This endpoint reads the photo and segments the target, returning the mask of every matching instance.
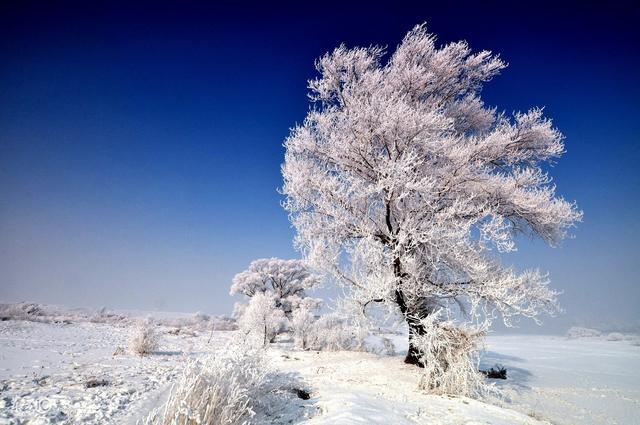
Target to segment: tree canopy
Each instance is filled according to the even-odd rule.
[[[296,243],[310,263],[328,273],[349,288],[348,296],[360,303],[382,302],[403,313],[413,333],[421,333],[419,320],[440,309],[486,320],[498,311],[508,325],[518,314],[536,319],[541,312],[553,312],[557,307],[555,290],[549,289],[547,275],[536,270],[518,271],[501,263],[500,254],[516,250],[515,238],[519,233],[539,237],[554,247],[567,236],[567,230],[582,218],[575,205],[558,196],[545,167],[564,153],[563,137],[539,107],[509,116],[485,105],[480,96],[482,86],[507,66],[499,57],[485,50],[474,54],[464,40],[438,47],[434,36],[422,24],[411,30],[386,61],[386,51],[381,47],[349,48],[343,45],[316,61],[319,77],[309,82],[312,105],[303,123],[294,127],[285,142],[284,182],[285,206],[297,231]]]

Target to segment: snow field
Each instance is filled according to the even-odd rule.
[[[416,368],[402,363],[406,342],[405,335],[381,335],[367,338],[367,345],[374,352],[320,352],[295,349],[291,341],[271,344],[265,354],[271,375],[270,388],[260,402],[252,423],[269,424],[477,424],[511,425],[551,423],[561,425],[579,424],[608,425],[637,424],[640,413],[640,348],[627,339],[608,340],[607,336],[571,339],[557,336],[489,336],[481,367],[503,364],[508,369],[508,379],[494,381],[505,397],[484,402],[462,397],[430,395],[418,389],[420,375]],[[193,360],[203,360],[219,350],[226,349],[236,332],[216,331],[209,343],[210,331],[158,326],[160,347],[153,354],[141,357],[126,351],[135,323],[52,323],[9,320],[0,322],[0,424],[134,424],[162,406],[187,364]],[[383,336],[392,342],[398,355],[389,355],[382,341]],[[295,396],[295,389],[307,390],[311,396],[308,401]]]

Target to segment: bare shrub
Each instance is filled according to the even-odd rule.
[[[421,320],[425,332],[421,335],[412,336],[412,343],[418,348],[420,365],[424,367],[420,388],[436,394],[453,394],[467,396],[477,395],[488,388],[482,375],[478,370],[479,356],[479,346],[485,334],[484,330],[458,328],[452,321],[441,321],[437,312]]]
[[[488,378],[493,379],[507,379],[507,370],[504,366],[500,364],[496,364],[496,365],[485,370],[480,370],[480,374],[481,373]]]
[[[91,378],[85,382],[85,388],[93,388],[106,386],[110,385],[110,382],[104,379]]]
[[[215,354],[202,361],[191,361],[186,367],[178,383],[173,389],[163,410],[154,412],[145,420],[144,424],[163,425],[221,424],[230,425],[248,423],[255,414],[256,403],[261,399],[260,395],[264,392],[267,379],[267,369],[262,352],[249,349],[246,345],[236,343],[229,346],[227,350]]]
[[[159,339],[154,323],[150,320],[146,320],[138,323],[137,327],[133,331],[130,343],[130,348],[132,352],[138,355],[143,356],[151,354],[158,348],[159,343]]]

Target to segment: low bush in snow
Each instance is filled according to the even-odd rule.
[[[130,347],[131,351],[136,354],[142,356],[149,355],[158,348],[159,342],[159,338],[154,325],[151,320],[140,321],[131,335]]]
[[[396,348],[394,343],[391,339],[387,337],[381,336],[380,341],[381,346],[372,351],[379,354],[389,356],[396,356]]]
[[[135,323],[139,320],[138,316],[141,312],[120,313],[108,310],[104,307],[94,311],[85,309],[72,309],[43,304],[27,303],[15,303],[11,304],[0,304],[0,320],[22,320],[35,322],[61,324],[78,323],[103,323],[118,326],[128,326]],[[194,331],[229,331],[238,329],[233,318],[222,316],[210,316],[203,313],[196,313],[192,315],[183,315],[176,317],[159,315],[154,317],[155,324],[163,326],[178,328],[188,328]]]
[[[0,304],[0,319],[5,320],[18,320],[41,321],[44,315],[44,311],[40,305],[31,303],[19,303],[15,304]]]
[[[299,385],[292,377],[272,371],[266,361],[263,350],[254,348],[245,341],[236,340],[224,349],[203,360],[194,360],[187,364],[181,377],[172,390],[165,406],[151,413],[144,421],[144,425],[190,425],[201,424],[206,425],[228,425],[258,423],[269,423],[274,416],[280,417],[284,423],[292,422],[283,419],[287,414],[296,416],[299,403],[292,409],[293,402],[307,392],[299,389]]]
[[[337,313],[330,313],[322,316],[311,325],[307,331],[306,340],[306,347],[311,350],[326,351],[357,350],[363,349],[364,340],[369,334],[367,329]]]
[[[480,372],[488,378],[493,379],[507,379],[507,369],[503,366],[499,364],[496,364],[496,365],[486,370],[480,370]]]
[[[621,334],[623,333],[616,332],[612,332],[607,335],[607,340],[610,341],[621,341],[625,339],[625,335]]]
[[[567,332],[567,337],[572,339],[577,338],[582,338],[597,337],[601,336],[601,332],[595,329],[574,326],[570,328]]]
[[[376,331],[372,331],[369,336],[367,336],[362,346],[363,351],[382,356],[394,356],[398,354],[397,347],[393,340],[384,334],[381,334]]]
[[[176,425],[181,424],[238,424],[245,423],[255,414],[254,403],[264,386],[267,373],[262,355],[257,351],[251,351],[238,345],[201,361],[193,361],[187,365],[179,381],[172,391],[163,411],[154,413],[147,419],[146,424]]]
[[[421,320],[424,331],[423,335],[414,335],[412,342],[417,347],[420,354],[420,362],[423,367],[423,375],[420,382],[420,388],[436,394],[453,394],[467,396],[478,395],[487,388],[483,375],[478,371],[480,346],[485,334],[484,330],[457,328],[452,321],[441,321],[438,314],[434,313]]]
[[[198,311],[193,316],[194,321],[199,322],[207,322],[211,320],[211,317],[208,315],[202,312]]]
[[[213,330],[216,331],[237,330],[237,326],[234,320],[228,317],[220,316],[210,316],[200,312],[198,312],[190,316],[184,317],[159,317],[155,318],[156,324],[168,327],[181,328],[185,329],[188,328],[194,331],[204,332]]]

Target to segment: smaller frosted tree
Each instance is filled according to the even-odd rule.
[[[230,295],[241,294],[251,298],[258,294],[270,293],[276,307],[280,309],[290,318],[293,310],[307,296],[306,292],[318,286],[320,282],[319,277],[311,271],[304,260],[269,258],[271,259],[259,259],[252,262],[247,270],[237,274],[233,279],[230,291]]]
[[[312,298],[305,298],[295,305],[290,322],[293,333],[294,340],[299,347],[303,349],[307,349],[309,340],[314,328],[314,326],[316,319],[316,313],[321,304],[319,300]]]
[[[272,294],[262,293],[256,293],[251,299],[241,317],[239,323],[240,330],[248,336],[253,338],[258,345],[266,346],[273,341],[278,332],[284,327],[287,321],[283,311],[276,306],[275,299]]]

